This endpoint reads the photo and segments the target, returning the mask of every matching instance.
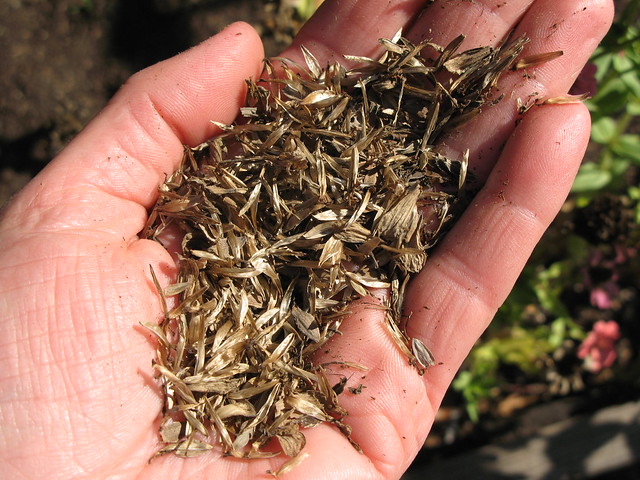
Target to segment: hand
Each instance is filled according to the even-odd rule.
[[[195,145],[217,133],[210,120],[231,123],[244,99],[244,78],[260,76],[263,53],[259,38],[249,26],[235,23],[213,38],[183,54],[149,68],[132,77],[97,118],[4,209],[0,225],[0,317],[2,336],[0,359],[0,458],[2,475],[14,479],[264,478],[266,469],[277,470],[284,459],[242,461],[212,453],[188,460],[168,455],[147,462],[159,447],[157,431],[162,402],[150,365],[156,348],[138,324],[159,319],[162,308],[149,274],[151,264],[165,286],[177,272],[171,256],[160,244],[137,237],[156,198],[157,186],[179,165],[183,143]],[[613,6],[611,0],[511,0],[437,1],[420,14],[424,0],[327,0],[284,55],[300,61],[299,44],[307,46],[323,63],[346,54],[375,56],[378,37],[390,37],[401,27],[413,42],[428,37],[443,45],[462,32],[468,35],[462,48],[498,43],[513,27],[532,38],[524,55],[563,49],[564,57],[532,69],[531,79],[513,71],[500,80],[505,99],[444,140],[451,151],[471,150],[471,167],[485,186],[410,285],[405,308],[413,313],[408,327],[410,336],[422,339],[441,364],[420,377],[394,345],[376,312],[354,304],[354,314],[341,325],[344,335],[333,338],[328,361],[337,357],[369,366],[362,395],[341,395],[355,439],[365,452],[359,455],[342,435],[328,424],[306,430],[308,458],[288,475],[292,478],[399,478],[421,447],[443,396],[460,364],[508,294],[538,239],[562,205],[584,152],[589,136],[589,115],[582,104],[534,107],[517,123],[516,100],[535,92],[542,98],[565,94],[611,22]]]

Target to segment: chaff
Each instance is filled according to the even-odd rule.
[[[350,302],[376,288],[391,288],[390,300],[383,315],[392,336],[411,364],[422,370],[436,364],[431,352],[420,340],[407,338],[401,326],[402,304],[409,276],[423,269],[428,253],[458,213],[467,174],[468,151],[460,158],[449,158],[434,146],[442,134],[477,114],[500,73],[510,68],[526,41],[523,37],[502,48],[485,47],[458,53],[463,36],[443,48],[428,42],[416,45],[398,35],[392,40],[380,40],[386,51],[381,58],[347,57],[359,63],[349,71],[336,62],[323,69],[311,52],[303,47],[306,69],[284,59],[267,61],[261,82],[248,81],[247,106],[241,110],[243,119],[234,125],[217,124],[224,133],[196,148],[186,149],[181,167],[161,186],[159,198],[146,229],[148,238],[158,238],[169,225],[183,231],[180,270],[176,283],[164,292],[163,298],[178,295],[178,302],[159,326],[147,325],[159,340],[156,365],[167,401],[161,431],[165,446],[160,452],[189,456],[209,451],[216,439],[224,452],[237,457],[265,457],[273,454],[263,449],[270,439],[277,439],[283,452],[295,460],[276,475],[305,458],[299,454],[306,441],[301,429],[329,421],[350,439],[350,428],[343,422],[347,412],[337,403],[342,387],[333,388],[323,367],[313,363],[313,353],[339,331]],[[423,50],[437,58],[420,57]]]

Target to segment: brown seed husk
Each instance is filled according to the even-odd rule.
[[[511,67],[527,40],[522,37],[501,48],[484,47],[458,53],[463,35],[444,48],[427,42],[416,45],[399,36],[379,41],[386,50],[382,58],[346,57],[357,66],[348,71],[336,62],[323,69],[309,50],[303,48],[306,69],[281,58],[265,62],[264,78],[258,83],[248,81],[247,106],[241,110],[243,119],[232,126],[218,124],[224,133],[192,150],[186,147],[182,164],[163,186],[147,227],[147,237],[158,238],[169,225],[183,231],[178,280],[164,292],[163,298],[177,294],[177,305],[166,313],[161,325],[146,325],[159,340],[155,366],[161,379],[166,402],[161,432],[165,445],[160,452],[188,456],[207,452],[216,441],[225,453],[238,457],[266,457],[275,453],[266,443],[275,438],[284,454],[297,458],[306,441],[302,429],[328,421],[350,439],[350,429],[337,399],[345,383],[331,384],[324,366],[313,363],[313,353],[337,333],[353,299],[367,295],[370,289],[387,288],[392,292],[385,310],[386,324],[398,347],[421,373],[435,362],[428,348],[420,341],[407,339],[401,323],[404,292],[410,275],[422,269],[432,248],[456,215],[466,177],[468,152],[461,158],[449,158],[433,147],[440,136],[478,113],[501,72]]]

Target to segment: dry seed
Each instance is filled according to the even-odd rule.
[[[303,452],[294,456],[290,460],[286,461],[283,465],[279,467],[277,471],[273,472],[269,470],[267,473],[277,478],[292,470],[306,459],[310,454],[307,452]]]
[[[562,51],[554,51],[540,54],[532,55],[525,57],[517,61],[514,67],[516,69],[523,69],[545,63],[555,59],[563,55],[565,53]]]
[[[159,341],[155,364],[165,395],[165,417],[161,425],[162,453],[192,456],[207,452],[216,441],[223,452],[236,457],[263,458],[276,454],[262,449],[275,437],[284,453],[293,458],[273,474],[282,475],[305,459],[303,429],[327,421],[339,429],[359,452],[337,398],[345,383],[332,387],[325,368],[367,369],[346,361],[315,365],[311,355],[339,331],[350,302],[376,288],[391,288],[388,305],[382,305],[384,322],[398,348],[420,372],[436,363],[428,348],[417,339],[409,340],[404,332],[403,297],[410,275],[424,267],[428,248],[434,246],[464,206],[469,151],[460,158],[446,158],[433,147],[440,135],[477,115],[500,74],[511,66],[527,41],[523,37],[499,48],[484,47],[458,53],[465,36],[459,36],[444,48],[426,41],[416,46],[399,34],[380,41],[386,51],[380,59],[346,56],[355,65],[349,72],[337,62],[323,67],[308,49],[302,48],[306,69],[285,59],[267,60],[261,82],[248,81],[247,106],[241,109],[242,121],[229,126],[214,122],[223,132],[201,146],[185,149],[181,167],[159,188],[159,199],[149,217],[145,236],[157,239],[169,225],[184,232],[177,282],[162,292],[153,270],[152,275],[166,314],[160,325],[145,324]],[[177,306],[168,312],[165,296],[177,296]],[[364,384],[349,391],[359,394]]]

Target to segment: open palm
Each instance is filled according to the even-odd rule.
[[[217,133],[210,120],[230,123],[244,100],[244,78],[260,76],[263,53],[260,40],[249,26],[236,23],[198,47],[136,74],[92,123],[3,210],[0,226],[0,423],[0,466],[5,478],[96,479],[263,478],[282,463],[283,459],[243,461],[212,453],[188,460],[169,455],[147,462],[159,447],[157,431],[162,402],[151,365],[156,346],[138,323],[159,320],[162,308],[148,270],[151,264],[165,286],[177,270],[170,254],[158,243],[138,238],[157,193],[157,186],[179,165],[183,143],[195,145]],[[461,33],[467,34],[463,49],[499,43],[512,29],[531,38],[525,55],[563,49],[565,56],[527,72],[511,72],[499,82],[506,99],[447,137],[444,147],[455,153],[471,149],[470,167],[485,186],[409,287],[405,308],[412,313],[408,333],[423,340],[441,363],[420,377],[393,344],[377,311],[358,303],[330,345],[326,360],[346,360],[367,365],[364,391],[359,395],[344,394],[341,398],[363,456],[334,428],[325,424],[306,431],[308,459],[290,473],[291,478],[398,478],[422,446],[442,397],[458,367],[507,295],[539,237],[562,205],[584,152],[589,134],[589,115],[582,104],[535,107],[520,118],[516,111],[517,98],[558,96],[566,92],[608,27],[612,16],[611,0],[440,0],[425,7],[425,0],[327,0],[284,55],[299,60],[301,43],[323,62],[339,59],[344,54],[375,56],[378,37],[391,37],[400,27],[413,42],[427,38],[444,45]]]

